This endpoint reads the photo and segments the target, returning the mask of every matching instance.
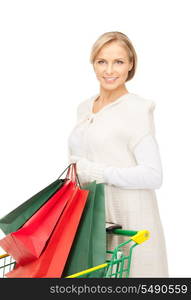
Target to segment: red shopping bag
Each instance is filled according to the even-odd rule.
[[[64,185],[38,210],[20,229],[15,232],[8,234],[7,236],[0,240],[0,246],[9,254],[20,264],[23,265],[39,257],[56,224],[62,212],[71,196],[71,193],[74,187],[75,183],[71,181],[66,181]]]
[[[67,259],[75,236],[86,202],[88,196],[89,190],[81,189],[78,185],[74,185],[73,191],[71,196],[67,203],[66,207],[63,211],[59,220],[47,244],[40,257],[31,262],[24,265],[17,264],[15,269],[5,275],[11,279],[13,277],[41,278],[50,277],[48,278],[55,277],[60,278],[65,265]]]

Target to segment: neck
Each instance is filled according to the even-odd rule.
[[[100,103],[105,104],[109,103],[116,100],[116,99],[124,94],[128,93],[128,89],[127,91],[126,86],[123,86],[115,90],[107,90],[101,87],[100,88],[100,94],[98,98],[97,99]]]

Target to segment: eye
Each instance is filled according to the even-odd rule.
[[[105,62],[103,60],[99,60],[98,63],[99,64],[101,64]]]
[[[118,60],[117,63],[122,64],[123,64],[123,61]]]

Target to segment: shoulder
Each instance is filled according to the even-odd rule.
[[[91,96],[85,99],[79,103],[77,107],[77,111],[78,119],[79,119],[83,116],[89,114],[91,110],[91,105],[93,100],[96,96],[98,94]]]
[[[130,96],[131,97],[127,100],[131,100],[129,102],[132,109],[134,111],[138,113],[139,112],[150,112],[154,111],[154,110],[156,106],[156,102],[153,100],[152,99],[141,96],[139,94],[131,93]],[[128,105],[128,102],[127,103]]]
[[[133,152],[135,147],[140,141],[141,141],[143,137],[150,134],[153,136],[155,135],[154,114],[153,114],[156,104],[156,102],[151,99],[135,94],[131,97],[130,105],[131,107],[129,110],[129,114],[128,116],[131,123],[131,127],[130,125],[131,130],[129,142],[129,147]]]

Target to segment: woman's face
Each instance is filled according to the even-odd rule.
[[[113,90],[124,84],[128,76],[128,73],[132,67],[133,66],[129,61],[128,55],[126,50],[117,42],[111,42],[110,44],[106,45],[100,50],[95,59],[93,64],[97,79],[99,80],[101,86],[105,89]]]

